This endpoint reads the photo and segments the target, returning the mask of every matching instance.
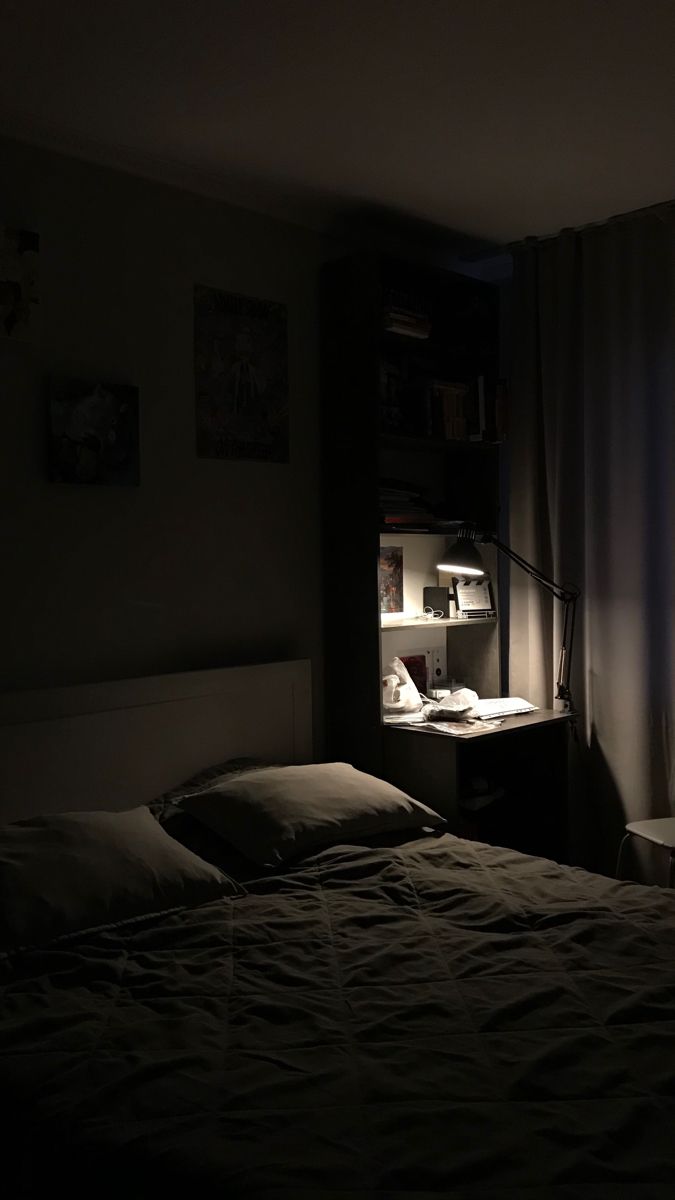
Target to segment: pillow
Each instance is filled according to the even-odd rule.
[[[0,946],[5,949],[42,943],[66,934],[189,905],[198,905],[226,894],[241,894],[241,888],[168,835],[145,806],[125,812],[89,812],[46,815],[0,828]]]
[[[212,830],[183,809],[182,802],[186,795],[193,795],[220,782],[226,778],[253,770],[282,764],[260,758],[241,757],[214,764],[201,770],[177,786],[157,797],[147,805],[164,830],[175,840],[220,870],[229,877],[244,884],[261,875],[261,869],[242,855],[229,843],[214,835]]]
[[[259,758],[247,757],[239,757],[203,768],[185,781],[150,801],[147,806],[162,826],[166,827],[176,814],[181,814],[181,800],[187,795],[192,795],[218,782],[225,777],[272,765],[276,765]]]
[[[444,824],[442,817],[393,786],[343,762],[264,768],[225,780],[184,800],[183,808],[231,843],[246,857],[263,866],[274,866],[328,844],[394,830],[413,829]]]
[[[259,758],[249,757],[239,757],[214,764],[200,770],[178,785],[163,793],[151,801],[147,805],[156,817],[164,805],[177,803],[183,796],[197,792],[218,781],[223,777],[242,773],[250,770],[263,768],[274,764]]]

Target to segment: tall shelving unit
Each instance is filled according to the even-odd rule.
[[[442,540],[463,520],[497,532],[499,524],[498,291],[492,285],[448,272],[370,255],[360,255],[326,264],[322,279],[323,530],[327,756],[345,759],[364,770],[383,775],[382,659],[395,632],[382,633],[379,592],[380,543],[407,544],[422,538],[427,551],[426,583],[437,584],[432,560]],[[449,674],[461,673],[469,685],[480,678],[482,694],[499,694],[499,625],[457,621],[432,631],[447,640]]]

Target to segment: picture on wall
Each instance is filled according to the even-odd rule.
[[[51,481],[87,485],[137,485],[140,479],[139,454],[139,395],[137,387],[88,381],[63,380],[53,382],[49,398],[49,471]]]
[[[39,299],[38,290],[39,234],[27,231],[0,227],[0,338],[6,337],[18,340],[27,339],[35,330]]]
[[[207,458],[260,460],[286,463],[289,459],[288,369],[287,360],[287,312],[283,304],[227,293],[211,287],[196,285],[194,291],[194,353],[197,456]]]
[[[403,549],[399,546],[381,546],[379,558],[379,575],[380,613],[403,612],[404,605],[403,592]]]

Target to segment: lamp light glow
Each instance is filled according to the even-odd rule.
[[[475,545],[473,532],[473,536],[463,536],[461,532],[459,536],[453,543],[447,545],[444,554],[443,561],[437,564],[437,570],[448,572],[455,576],[468,577],[481,577],[486,574],[481,555]]]
[[[448,572],[456,576],[467,576],[480,577],[485,574],[484,569],[480,568],[469,567],[460,563],[444,563],[437,563],[437,570]]]

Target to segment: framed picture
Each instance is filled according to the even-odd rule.
[[[132,386],[85,381],[53,381],[49,398],[49,472],[51,481],[85,485],[113,484],[120,485],[137,485],[140,479],[139,456],[139,402],[138,389]]]
[[[38,287],[39,235],[28,231],[0,227],[0,338],[5,337],[20,340],[28,338],[35,330],[39,299]]]
[[[403,612],[404,601],[403,592],[403,548],[399,546],[381,546],[379,557],[379,579],[380,613],[396,613]]]
[[[194,290],[194,363],[196,419],[196,450],[199,457],[226,459],[244,459],[283,462],[289,461],[289,423],[286,307],[282,304],[228,293],[198,284]]]
[[[453,577],[453,589],[457,615],[472,618],[494,617],[496,613],[491,582],[488,578],[468,579],[460,577]]]

